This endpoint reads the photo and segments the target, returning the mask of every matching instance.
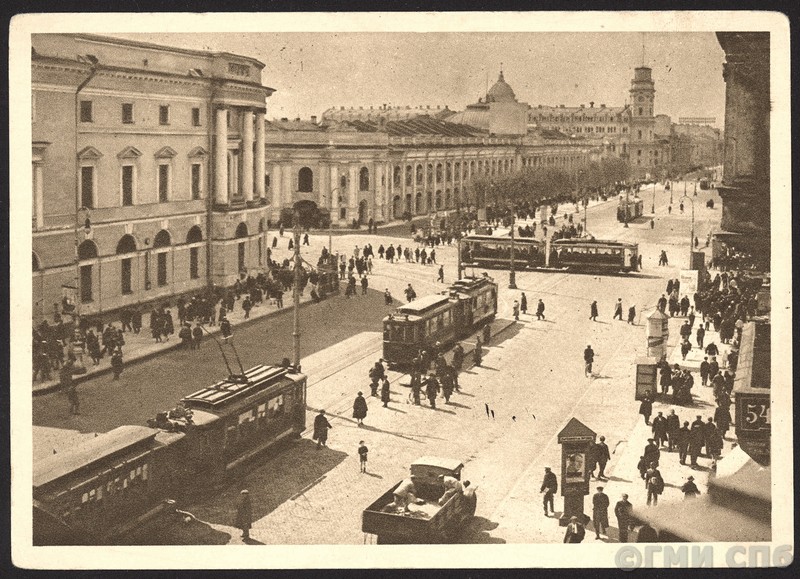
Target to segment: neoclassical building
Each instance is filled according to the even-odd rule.
[[[83,314],[94,314],[189,291],[211,284],[231,284],[241,271],[259,267],[265,262],[268,207],[264,159],[266,99],[274,92],[260,82],[264,64],[246,56],[180,49],[87,34],[37,34],[32,36],[33,268],[34,317],[50,317],[65,297]]]

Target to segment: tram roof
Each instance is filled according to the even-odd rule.
[[[625,242],[621,241],[612,240],[584,239],[579,238],[577,239],[561,239],[553,241],[553,245],[564,246],[599,246],[622,247],[637,247],[636,243]]]
[[[33,488],[41,487],[108,457],[135,446],[154,438],[159,431],[148,427],[135,425],[125,425],[114,429],[80,444],[66,452],[49,456],[33,465]]]
[[[187,408],[216,410],[267,388],[280,382],[285,378],[295,381],[303,375],[294,372],[292,368],[285,368],[281,366],[271,366],[262,364],[249,369],[245,372],[246,382],[241,382],[230,379],[221,380],[210,386],[197,391],[181,399]]]
[[[462,239],[465,241],[500,242],[505,243],[511,243],[511,236],[499,236],[476,234],[469,234]],[[516,243],[531,244],[543,244],[543,242],[534,238],[526,237],[521,237],[515,236],[514,241]]]
[[[405,314],[417,315],[444,304],[450,299],[447,295],[438,294],[434,294],[413,301],[398,308],[398,313]]]

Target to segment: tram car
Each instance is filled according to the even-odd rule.
[[[209,489],[226,481],[228,473],[246,464],[260,452],[275,449],[282,440],[299,436],[305,426],[306,376],[290,367],[260,365],[190,394],[175,410],[160,413],[148,427],[134,425],[122,426],[69,450],[35,463],[33,471],[33,545],[81,545],[124,544],[124,535],[165,509],[168,499],[176,499]]]
[[[474,278],[465,278],[454,283],[443,293],[427,296],[403,305],[383,320],[383,358],[390,367],[408,366],[421,350],[432,351],[437,348],[446,348],[492,320],[497,313],[497,284],[487,276]]]
[[[510,265],[511,253],[511,237],[495,237],[483,235],[468,235],[461,241],[461,258],[462,264],[468,267],[501,268],[508,269]],[[545,242],[530,238],[514,238],[514,263],[516,269],[521,270],[532,268],[545,267]]]
[[[619,197],[619,201],[617,209],[617,220],[620,222],[630,221],[642,216],[644,212],[644,206],[643,201],[640,197],[622,194]]]
[[[615,241],[577,238],[556,240],[551,245],[550,266],[575,271],[608,272],[628,272],[638,270],[638,244]]]

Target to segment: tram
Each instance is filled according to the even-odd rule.
[[[638,244],[606,240],[578,238],[553,241],[551,245],[550,267],[563,268],[574,271],[579,270],[597,272],[628,272],[638,270]]]
[[[619,201],[617,209],[617,220],[620,222],[630,221],[643,215],[644,204],[642,199],[638,197],[629,195],[621,194],[619,197]]]
[[[247,463],[259,453],[275,448],[284,439],[298,437],[305,427],[306,376],[290,366],[274,366],[262,364],[186,396],[174,410],[160,413],[148,426],[128,425],[114,429],[72,449],[36,463],[33,470],[33,545],[115,544],[126,533],[163,510],[168,499],[175,499],[225,482],[230,472]]]
[[[445,292],[424,297],[401,306],[383,320],[383,358],[390,367],[406,366],[423,350],[432,351],[438,348],[445,348],[493,319],[497,311],[498,286],[492,279],[485,275],[483,277],[467,278],[455,282]]]
[[[461,261],[464,266],[491,268],[509,268],[511,256],[511,237],[496,237],[481,235],[468,235],[461,241]],[[545,267],[545,242],[530,238],[514,238],[514,260],[515,268],[522,270],[529,268]]]

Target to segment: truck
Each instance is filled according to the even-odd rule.
[[[410,464],[410,476],[415,488],[417,500],[410,503],[408,512],[394,505],[394,492],[406,479],[399,481],[365,509],[362,514],[362,532],[377,536],[377,544],[423,544],[454,543],[473,518],[477,507],[476,487],[469,486],[469,481],[463,481],[460,488],[440,506],[439,501],[446,492],[439,475],[451,476],[460,482],[463,465],[458,459],[453,459],[425,456]]]

